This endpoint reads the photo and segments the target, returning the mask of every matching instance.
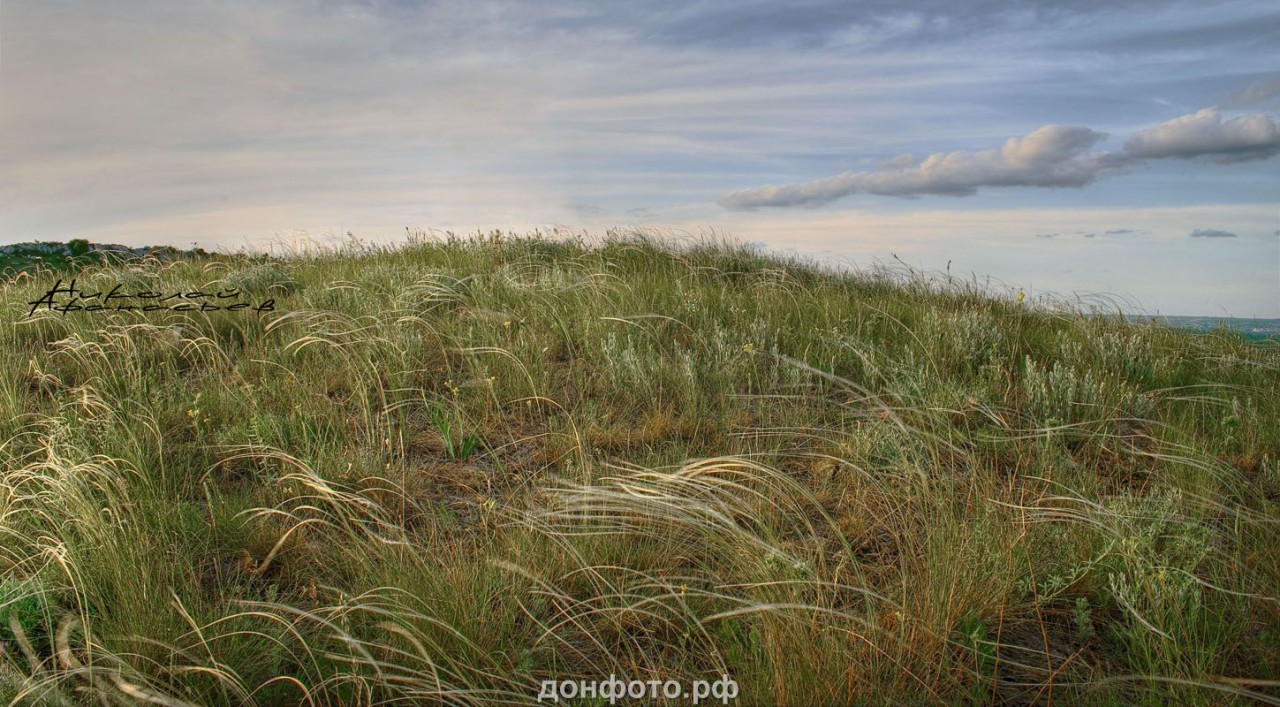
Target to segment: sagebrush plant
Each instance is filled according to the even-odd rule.
[[[60,275],[45,271],[4,284],[0,389],[0,694],[15,704],[105,703],[319,705],[536,703],[544,680],[699,680],[730,676],[741,686],[736,704],[1280,702],[1280,360],[1278,348],[1218,331],[1202,336],[1060,303],[1032,303],[953,278],[890,268],[848,273],[715,240],[613,232],[602,238],[492,232],[471,237],[417,233],[398,248],[352,241],[333,248],[298,242],[269,257],[233,254],[88,267],[74,274],[84,284],[163,292],[234,289],[250,300],[275,299],[273,312],[27,313]]]

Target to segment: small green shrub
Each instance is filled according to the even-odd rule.
[[[49,647],[48,617],[49,609],[48,601],[37,583],[20,581],[7,576],[0,584],[0,644],[11,647],[19,641],[11,625],[14,619],[25,638],[39,654]]]
[[[482,442],[481,438],[475,432],[459,433],[455,431],[456,423],[455,416],[442,404],[438,404],[431,407],[430,414],[432,422],[442,439],[447,457],[453,460],[464,460],[470,458],[479,448]]]

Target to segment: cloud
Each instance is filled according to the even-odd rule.
[[[1268,158],[1280,153],[1280,122],[1265,114],[1248,115],[1224,120],[1217,108],[1208,108],[1135,133],[1125,144],[1125,153],[1136,159],[1201,159],[1221,164]]]
[[[1149,235],[1149,232],[1143,230],[1130,228],[1123,228],[1119,229],[1098,230],[1086,232],[1076,232],[1076,234],[1089,239],[1095,239],[1101,237],[1123,237],[1143,235]]]
[[[1263,50],[1274,41],[1276,22],[1274,11],[1264,7],[1265,3],[1239,3],[1228,10],[1215,13],[1184,7],[1179,9],[1167,8],[1153,12],[1148,4],[1147,17],[1133,17],[1143,20],[1116,27],[1099,27],[1096,32],[1081,38],[1078,45],[1083,49],[1142,55],[1186,53],[1194,56],[1204,49],[1218,47],[1227,43],[1256,51]],[[1161,20],[1177,18],[1171,25]]]
[[[597,205],[577,202],[563,204],[565,209],[572,212],[580,217],[597,217],[604,213],[604,209]]]
[[[1230,97],[1226,103],[1225,107],[1240,107],[1258,104],[1265,102],[1280,95],[1280,73],[1267,79],[1252,85]]]
[[[920,162],[910,155],[900,155],[867,172],[847,172],[833,177],[790,185],[749,188],[724,195],[717,202],[727,209],[749,210],[761,207],[819,206],[858,193],[907,197],[923,195],[970,196],[985,187],[1079,187],[1152,159],[1195,159],[1223,164],[1265,159],[1280,154],[1280,122],[1265,113],[1224,119],[1217,108],[1208,108],[1132,134],[1120,152],[1089,152],[1108,135],[1080,126],[1047,125],[1025,136],[1009,138],[999,150],[934,153]]]
[[[820,205],[857,193],[910,197],[927,194],[967,197],[983,187],[1022,186],[1049,187],[1082,187],[1106,171],[1124,166],[1124,157],[1111,153],[1088,153],[1089,149],[1105,138],[1106,134],[1083,127],[1047,125],[1025,136],[1009,138],[1001,148],[976,152],[962,151],[933,154],[920,161],[906,154],[893,159],[871,172],[848,172],[834,177],[786,186],[768,186],[737,191],[723,197],[717,202],[729,209],[751,209],[762,206]]]
[[[1226,231],[1215,229],[1194,229],[1189,236],[1192,238],[1236,238],[1237,234]]]

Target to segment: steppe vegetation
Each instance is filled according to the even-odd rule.
[[[0,696],[19,704],[532,704],[544,680],[734,678],[740,704],[953,703],[1221,704],[1280,703],[1280,350],[1222,332],[1200,335],[987,291],[973,282],[887,269],[845,275],[724,242],[675,243],[620,234],[596,243],[494,234],[474,239],[417,237],[401,248],[350,245],[274,258],[230,255],[88,267],[75,274],[78,288],[177,291],[236,288],[250,301],[274,300],[274,312],[34,312],[31,304],[68,273],[34,272],[5,284],[0,360]]]

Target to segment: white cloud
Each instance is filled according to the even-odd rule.
[[[906,155],[893,159],[872,172],[846,173],[835,177],[787,186],[769,186],[738,191],[725,196],[718,203],[731,209],[749,209],[761,206],[820,205],[857,192],[907,197],[925,194],[963,196],[972,194],[982,187],[1010,186],[1077,187],[1086,185],[1105,172],[1124,166],[1123,158],[1112,153],[1091,153],[1087,151],[1105,138],[1105,134],[1084,127],[1047,125],[1025,136],[1008,139],[1002,148],[975,152],[960,151],[933,154],[921,161]]]
[[[1125,145],[1126,154],[1139,159],[1159,159],[1163,158],[1200,159],[1220,163],[1229,163],[1268,158],[1280,153],[1280,122],[1265,114],[1249,115],[1223,120],[1221,113],[1217,108],[1207,108],[1134,134]]]
[[[1126,167],[1155,159],[1199,159],[1224,164],[1269,158],[1280,153],[1280,122],[1265,113],[1223,120],[1219,109],[1209,108],[1134,133],[1120,152],[1088,152],[1107,135],[1085,127],[1047,125],[1023,137],[1010,137],[999,151],[934,153],[921,162],[906,154],[887,161],[871,172],[848,172],[832,177],[791,185],[750,188],[726,194],[717,202],[728,209],[748,210],[764,206],[817,206],[857,193],[908,197],[925,194],[968,197],[984,187],[1083,187],[1098,178],[1123,171]]]

